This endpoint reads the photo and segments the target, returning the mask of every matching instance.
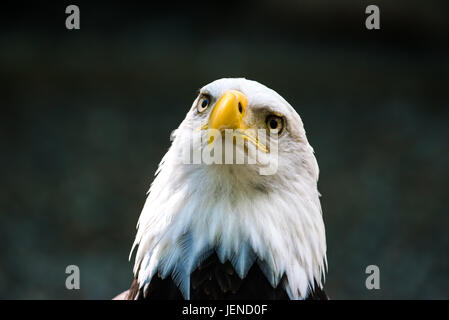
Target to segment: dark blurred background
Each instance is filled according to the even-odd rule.
[[[319,185],[327,232],[329,271],[327,278],[327,290],[332,299],[449,299],[448,167],[449,110],[448,1],[379,1],[284,0],[280,1],[237,1],[152,4],[143,1],[109,2],[64,1],[3,3],[0,18],[0,174],[0,299],[108,299],[128,288],[132,278],[132,264],[127,258],[135,235],[135,226],[158,163],[170,145],[169,134],[181,123],[200,86],[221,77],[244,77],[258,81],[274,89],[287,99],[301,115],[321,169]],[[381,15],[381,30],[368,31],[365,27],[365,7],[370,4],[379,5]],[[77,3],[81,12],[81,30],[70,31],[65,28],[65,7]],[[79,265],[81,272],[81,290],[65,289],[65,267],[72,264]],[[380,290],[365,289],[365,268],[372,264],[380,266]]]

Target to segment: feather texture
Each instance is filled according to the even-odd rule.
[[[257,269],[257,274],[263,274],[272,288],[281,288],[292,299],[305,299],[314,290],[321,290],[327,266],[325,231],[317,187],[318,167],[313,151],[307,140],[301,119],[294,109],[274,91],[256,82],[243,79],[221,79],[203,87],[211,96],[218,97],[228,90],[240,90],[248,99],[248,106],[253,114],[268,110],[285,115],[288,132],[279,138],[277,157],[266,155],[269,161],[277,161],[277,172],[270,176],[259,175],[258,164],[226,165],[185,164],[182,160],[185,146],[201,146],[200,142],[192,140],[191,132],[202,125],[204,118],[196,112],[195,101],[185,120],[174,133],[172,145],[160,164],[137,225],[138,229],[132,251],[137,247],[134,270],[139,291],[150,282],[147,292],[151,295],[153,285],[163,283],[168,277],[186,300],[192,297],[191,290],[205,282],[204,275],[209,275],[215,279],[216,286],[205,286],[203,294],[208,297],[214,297],[218,288],[220,293],[236,290],[234,277],[245,279],[249,276],[250,270]],[[196,271],[207,259],[219,259],[213,265],[232,267],[233,277],[227,277],[225,272],[208,271],[197,275]]]

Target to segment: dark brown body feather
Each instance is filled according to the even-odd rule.
[[[195,300],[217,300],[240,299],[258,299],[281,300],[289,300],[288,296],[286,292],[280,285],[276,288],[272,287],[256,263],[250,269],[246,277],[242,279],[237,275],[229,261],[225,263],[221,263],[216,254],[208,258],[191,274],[190,283],[190,299]],[[183,299],[181,292],[170,277],[162,279],[156,275],[152,279],[145,293],[140,288],[136,278],[134,279],[127,297],[130,300],[174,300]],[[324,291],[315,286],[315,290],[310,293],[307,299],[320,300],[329,300]]]

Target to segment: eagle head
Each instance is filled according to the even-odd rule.
[[[224,78],[212,82],[201,88],[185,118],[172,135],[172,145],[161,161],[137,225],[138,230],[132,251],[138,245],[135,261],[134,273],[141,289],[146,287],[156,273],[161,278],[171,277],[186,298],[190,298],[190,275],[211,253],[216,253],[222,263],[229,261],[240,278],[244,278],[253,264],[257,264],[269,282],[274,287],[282,286],[291,299],[304,299],[314,286],[322,287],[327,266],[325,231],[317,187],[319,170],[312,148],[308,142],[301,118],[288,102],[273,90],[257,82],[241,78]]]

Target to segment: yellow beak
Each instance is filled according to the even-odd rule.
[[[244,94],[235,90],[231,90],[224,93],[217,102],[209,118],[208,128],[213,129],[221,130],[228,129],[236,129],[245,130],[246,128],[243,119],[248,103],[247,99]]]
[[[246,96],[241,92],[234,90],[229,90],[222,95],[215,105],[210,115],[208,123],[199,128],[203,130],[209,129],[213,129],[221,131],[228,129],[235,130],[234,136],[239,136],[255,145],[258,148],[264,152],[268,152],[267,147],[260,143],[257,138],[247,132],[249,128],[245,124],[243,120],[248,104]],[[214,135],[209,132],[208,145],[210,145],[214,140]]]

